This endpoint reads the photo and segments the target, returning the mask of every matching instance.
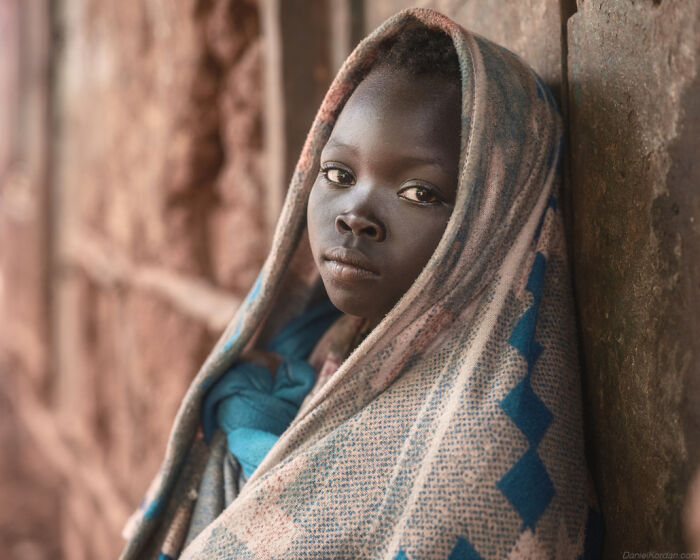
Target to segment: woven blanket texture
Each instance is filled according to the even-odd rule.
[[[196,376],[175,419],[163,465],[129,527],[129,540],[121,558],[241,559],[559,559],[598,558],[601,523],[584,456],[580,378],[571,287],[558,191],[561,180],[562,124],[555,101],[539,77],[518,56],[466,30],[436,11],[410,8],[389,19],[356,47],[332,84],[313,123],[295,171],[267,259],[252,290]],[[318,300],[322,286],[308,246],[305,209],[319,166],[319,156],[342,106],[374,62],[380,41],[418,22],[444,31],[452,38],[459,59],[462,82],[462,128],[459,184],[453,213],[433,256],[407,293],[329,377],[320,380],[287,429],[238,493],[238,484],[201,484],[202,474],[216,453],[220,471],[233,481],[238,474],[214,443],[207,447],[199,432],[202,397],[247,347],[262,347],[282,326]],[[222,510],[183,545],[191,502],[208,498],[218,500]]]

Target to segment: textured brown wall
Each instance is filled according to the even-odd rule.
[[[606,525],[606,558],[619,558],[623,551],[681,551],[680,511],[688,476],[700,455],[700,354],[700,245],[698,60],[698,3],[682,0],[579,1],[567,0],[374,0],[206,0],[107,2],[96,0],[5,0],[0,7],[0,129],[0,209],[0,447],[0,492],[6,508],[0,511],[0,549],[12,558],[111,558],[120,550],[119,528],[158,467],[171,421],[183,392],[260,266],[293,161],[332,71],[363,32],[401,8],[417,5],[438,8],[465,26],[521,54],[543,76],[561,102],[570,137],[569,195],[576,291],[580,314],[590,454]]]
[[[168,430],[183,394],[237,301],[252,282],[264,256],[265,191],[263,177],[260,20],[256,3],[240,0],[116,3],[89,0],[65,3],[56,18],[65,35],[56,70],[56,176],[53,187],[56,204],[56,271],[54,312],[56,333],[55,412],[70,439],[103,475],[102,495],[93,501],[80,480],[72,480],[64,502],[75,521],[64,528],[66,557],[105,558],[114,556],[122,545],[117,532],[127,512],[139,501],[147,481],[157,471]],[[105,519],[99,512],[116,497],[122,498],[117,513],[108,517],[102,532],[88,531],[88,519]]]
[[[76,0],[54,3],[34,0],[4,8],[2,24],[12,28],[12,19],[44,22],[43,34],[28,24],[14,27],[16,37],[4,37],[20,58],[4,57],[2,87],[16,93],[6,117],[12,129],[0,174],[4,210],[0,216],[3,294],[2,379],[12,397],[25,447],[32,440],[41,454],[3,468],[9,474],[26,471],[26,464],[41,461],[62,480],[48,514],[59,533],[65,558],[114,558],[122,546],[119,530],[159,465],[170,425],[184,391],[263,262],[267,237],[265,229],[266,196],[262,128],[261,30],[257,2],[242,0],[159,2],[111,2]],[[24,540],[17,553],[10,557],[25,558]],[[31,102],[35,91],[47,103]]]
[[[576,280],[586,371],[591,446],[608,535],[608,558],[620,558],[624,551],[677,551],[682,548],[680,514],[691,467],[698,464],[700,403],[700,229],[700,169],[696,160],[700,151],[700,93],[698,49],[700,45],[699,3],[667,0],[636,2],[580,2],[579,9],[569,22],[569,70]]]
[[[0,321],[0,556],[8,558],[51,558],[60,554],[60,500],[61,480],[46,464],[44,455],[32,442],[30,433],[19,419],[18,412],[25,409],[26,399],[18,398],[14,380],[21,380],[29,395],[46,394],[47,383],[46,368],[49,350],[49,328],[46,311],[48,304],[48,220],[46,200],[48,164],[48,119],[49,15],[43,2],[32,0],[8,0],[0,4],[0,157]]]

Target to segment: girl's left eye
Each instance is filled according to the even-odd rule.
[[[335,184],[345,186],[350,186],[355,184],[355,179],[353,175],[348,171],[344,169],[335,167],[329,167],[321,170],[328,181]]]
[[[411,186],[403,189],[398,193],[401,197],[414,202],[423,203],[433,203],[439,200],[435,193],[431,189],[420,186]]]

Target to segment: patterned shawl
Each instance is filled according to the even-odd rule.
[[[211,451],[197,438],[202,396],[245,349],[260,345],[319,296],[319,278],[307,244],[305,212],[310,190],[318,172],[319,156],[343,104],[372,64],[381,40],[417,22],[444,30],[453,40],[459,58],[462,81],[462,129],[459,183],[454,210],[438,247],[419,277],[386,317],[305,401],[300,411],[233,501],[190,542],[179,558],[242,559],[372,558],[399,559],[594,558],[599,552],[601,522],[584,459],[580,382],[570,281],[558,197],[563,126],[551,93],[527,65],[511,52],[465,30],[441,14],[415,8],[395,15],[364,40],[348,58],[329,90],[310,131],[292,180],[268,257],[250,293],[195,378],[176,417],[163,466],[131,524],[131,536],[122,558],[149,558],[167,548],[168,530],[189,523],[178,517],[185,501],[203,499],[202,492],[224,494],[224,489],[192,485]]]

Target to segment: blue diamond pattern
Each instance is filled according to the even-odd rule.
[[[541,298],[545,272],[546,268],[546,260],[543,254],[538,252],[535,257],[526,287],[526,290],[533,294],[533,302],[517,322],[508,341],[521,352],[527,361],[528,365],[528,372],[531,372],[534,365],[542,351],[542,347],[535,339],[535,335],[539,306]]]
[[[548,474],[534,447],[530,447],[525,453],[503,477],[498,483],[498,487],[514,506],[523,520],[524,526],[534,530],[536,522],[549,504],[555,493],[554,487]]]
[[[551,501],[555,493],[554,486],[543,463],[537,453],[537,448],[553,419],[553,414],[535,393],[532,387],[530,378],[535,364],[544,349],[535,339],[539,306],[541,299],[547,261],[543,254],[537,252],[525,289],[533,294],[533,302],[519,319],[512,332],[509,341],[526,359],[528,370],[526,374],[501,401],[500,406],[527,438],[529,446],[527,450],[496,485],[519,513],[523,521],[524,526],[533,529],[538,520]]]
[[[457,541],[450,554],[447,560],[484,560],[476,551],[465,537],[458,537]]]
[[[538,311],[535,306],[528,308],[519,320],[510,336],[509,342],[519,350],[524,356],[527,361],[528,367],[528,371],[531,371],[540,355],[542,351],[541,345],[534,339],[534,335],[536,326]]]
[[[525,435],[532,446],[537,446],[543,437],[553,418],[552,413],[534,392],[531,386],[529,376],[525,376],[506,396],[499,404],[502,408]]]

